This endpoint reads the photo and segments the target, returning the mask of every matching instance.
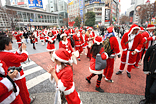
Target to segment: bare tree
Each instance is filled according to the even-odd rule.
[[[15,29],[18,24],[16,23],[19,22],[19,18],[20,18],[18,14],[17,16],[17,11],[15,11],[11,9],[5,9],[5,11],[7,14],[8,21],[10,22],[12,30],[16,30]]]
[[[153,17],[154,17],[156,13],[154,6],[154,2],[153,4],[146,4],[140,5],[140,6],[137,10],[137,12],[136,12],[139,17],[141,21],[141,24],[147,21],[149,22],[147,23],[151,23],[152,16]]]
[[[124,15],[122,16],[121,16],[120,20],[120,24],[125,24],[129,23],[130,18],[128,16]]]

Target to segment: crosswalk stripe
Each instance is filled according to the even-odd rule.
[[[27,81],[26,84],[28,89],[29,89],[44,81],[48,79],[49,77],[49,73],[47,72],[43,74],[41,74],[41,75]]]
[[[43,69],[42,67],[38,66],[33,68],[32,68],[28,70],[24,71],[24,75],[26,76],[33,73]]]
[[[37,63],[33,62],[35,61],[30,61],[30,62],[26,64],[22,64],[22,67],[26,67]]]

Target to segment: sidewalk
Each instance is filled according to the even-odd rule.
[[[111,93],[107,93],[91,92],[79,92],[81,100],[83,104],[138,104],[140,100],[144,98],[143,96],[135,95],[126,94],[122,94],[116,93],[117,94]],[[48,93],[42,93],[32,94],[30,95],[35,95],[36,97],[36,99],[33,104],[54,104],[54,100],[55,92],[50,92]]]

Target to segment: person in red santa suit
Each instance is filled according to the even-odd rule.
[[[108,57],[107,53],[105,51],[104,53],[104,48],[102,46],[102,37],[98,36],[96,36],[94,42],[96,42],[92,45],[91,49],[90,53],[91,51],[91,57],[89,70],[92,74],[85,79],[87,80],[90,85],[91,81],[90,81],[92,77],[95,77],[93,76],[98,75],[98,77],[95,89],[96,90],[100,92],[104,92],[104,90],[100,88],[101,81],[102,77],[103,69],[99,70],[97,70],[95,69],[95,65],[96,59],[93,57],[97,57],[96,56],[99,52],[101,55],[102,60],[106,60]]]
[[[82,33],[82,35],[84,43],[82,47],[83,47],[84,54],[87,55],[87,43],[85,41],[85,30],[83,30]]]
[[[115,57],[118,56],[119,59],[121,56],[120,49],[119,48],[119,44],[117,38],[115,37],[115,33],[113,31],[114,27],[110,27],[108,28],[107,29],[108,33],[106,35],[105,39],[109,38],[110,45],[111,47],[111,51],[112,49],[111,53],[107,53],[109,57],[107,60],[107,65],[104,71],[103,76],[105,77],[105,81],[112,83],[115,82],[110,78],[112,78],[114,66]]]
[[[75,50],[78,50],[79,52],[79,54],[78,61],[82,61],[80,59],[80,55],[83,50],[82,46],[83,46],[84,43],[82,35],[79,31],[78,28],[75,32],[75,35],[74,33],[73,37],[75,44]]]
[[[127,75],[130,79],[131,78],[131,74],[130,74],[132,67],[136,62],[137,53],[142,51],[141,50],[141,49],[143,45],[142,36],[139,32],[140,28],[140,27],[137,26],[139,25],[133,24],[128,32],[126,32],[123,36],[121,40],[121,45],[123,50],[121,60],[120,68],[118,72],[117,71],[116,75],[122,74],[123,70],[124,70],[125,64],[128,64],[127,71]]]
[[[143,45],[141,49],[141,52],[137,53],[136,62],[133,67],[134,68],[139,68],[139,64],[138,66],[140,59],[141,61],[142,53],[143,55],[143,50],[145,46],[145,43],[143,42]],[[139,32],[142,36],[142,42],[143,40],[144,42],[144,38],[142,34],[144,32],[144,28],[142,27],[141,26]]]
[[[48,50],[52,61],[54,62],[54,59],[53,61],[52,55],[55,50],[55,45],[54,44],[56,40],[56,36],[51,33],[53,32],[49,32],[47,37],[46,38],[46,42],[48,42],[47,45],[47,52]]]
[[[145,54],[147,50],[151,45],[154,45],[154,42],[156,38],[155,37],[153,33],[153,32],[155,28],[155,26],[153,25],[148,25],[146,29],[148,31],[143,32],[142,34],[143,38],[144,36],[147,41],[145,49]]]
[[[21,47],[22,42],[22,38],[20,37],[24,34],[18,32],[14,32],[13,35],[16,39],[17,40],[18,48]]]
[[[28,54],[26,50],[26,46],[23,42],[22,47],[19,48],[16,53],[11,52],[10,50],[12,50],[12,44],[10,38],[6,37],[0,37],[0,60],[4,61],[6,63],[7,67],[11,67],[16,66],[14,67],[19,67],[21,66],[21,62],[23,62],[27,60],[28,56]],[[19,95],[20,95],[22,100],[24,104],[31,104],[29,103],[35,99],[35,98],[30,99],[28,90],[26,84],[26,79],[24,73],[24,72],[22,69],[19,73],[19,77],[17,78],[15,78],[15,82],[18,86],[20,90]]]
[[[71,55],[73,51],[71,44],[67,39],[67,33],[66,35],[65,33],[60,36],[60,37],[62,41],[59,42],[59,48],[63,48],[67,50],[65,51],[68,51]]]
[[[49,77],[51,83],[55,83],[53,82],[57,83],[55,84],[57,88],[56,90],[58,91],[62,91],[64,94],[68,104],[82,104],[82,102],[81,101],[78,93],[75,89],[75,85],[73,81],[73,72],[71,66],[71,54],[69,52],[62,48],[59,48],[58,50],[53,53],[53,57],[55,61],[56,64],[55,67],[54,67],[50,65],[47,67],[48,71],[51,75],[50,78]]]
[[[79,32],[82,33],[83,29],[84,28],[80,27]]]
[[[45,41],[44,37],[45,39],[45,34],[41,31],[39,31],[39,34],[40,40],[43,46],[44,46],[44,39]]]
[[[38,42],[39,30],[35,30],[33,33],[33,34],[35,38],[35,42],[37,45]]]
[[[72,38],[73,34],[74,33],[76,32],[74,30],[72,26],[69,30],[69,34]]]
[[[87,31],[85,35],[85,44],[83,45],[87,46],[87,51],[88,49],[87,54],[87,58],[91,59],[90,49],[94,42],[94,40],[93,42],[94,38],[91,33],[92,28],[91,27],[87,27]]]
[[[14,78],[18,77],[18,71],[16,70],[12,73],[10,73],[10,70],[8,73],[8,68],[4,62],[0,60],[0,97],[1,95],[0,99],[0,103],[3,104],[23,104],[23,103],[19,94],[19,88],[15,83],[13,80],[14,80]]]

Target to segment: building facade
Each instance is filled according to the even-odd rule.
[[[29,27],[33,29],[40,28],[50,27],[54,26],[58,26],[58,14],[54,13],[52,13],[41,11],[34,10],[25,8],[18,7],[5,5],[7,6],[4,7],[8,10],[11,10],[16,11],[18,16],[17,21],[19,27],[24,27],[28,28]]]

